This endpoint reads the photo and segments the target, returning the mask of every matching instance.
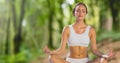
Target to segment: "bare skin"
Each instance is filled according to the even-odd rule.
[[[70,35],[70,30],[68,26],[65,26],[63,30],[61,40],[61,44],[59,48],[60,49],[54,50],[56,51],[51,51],[47,46],[44,48],[44,52],[48,54],[50,54],[50,61],[52,61],[54,63],[71,63],[67,61],[66,61],[58,56],[61,54],[62,54],[66,47],[67,41]],[[76,8],[75,12],[76,22],[72,25],[75,32],[75,33],[80,34],[84,33],[86,28],[88,25],[84,23],[84,19],[86,15],[86,8],[82,5],[78,5]],[[87,58],[88,56],[87,51],[87,47],[81,46],[69,46],[70,53],[69,57],[72,58],[79,58],[79,59],[83,58]],[[89,36],[91,41],[90,40],[91,48],[92,52],[99,57],[101,57],[103,54],[102,53],[98,51],[96,44],[96,33],[94,28],[92,27],[91,27],[89,32]],[[100,63],[100,59],[95,59],[97,60],[90,61],[87,63]],[[105,59],[102,63],[107,63],[109,62]],[[111,51],[110,53],[112,53]]]

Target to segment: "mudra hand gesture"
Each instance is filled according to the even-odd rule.
[[[43,50],[46,54],[50,54],[51,51],[50,50],[46,45],[43,49]]]
[[[100,63],[103,63],[103,60],[106,59],[108,60],[109,59],[113,57],[114,55],[114,54],[111,49],[107,54],[102,55],[102,57],[100,61]]]

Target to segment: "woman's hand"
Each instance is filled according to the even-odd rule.
[[[51,52],[50,50],[46,45],[43,49],[44,52],[48,54],[52,53]]]
[[[113,57],[115,55],[112,50],[111,50],[107,53],[109,57],[108,58],[108,59]]]
[[[105,62],[109,63],[106,61],[108,60],[115,55],[113,54],[112,50],[111,50],[106,54],[102,55],[102,58],[100,59],[100,63],[107,63]]]
[[[114,53],[112,51],[111,49],[107,54],[101,56],[104,58],[109,59],[113,57],[114,55]]]

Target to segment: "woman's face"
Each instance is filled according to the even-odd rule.
[[[75,17],[80,20],[83,20],[85,18],[86,14],[86,9],[84,5],[78,5],[77,7],[76,5],[75,13]]]

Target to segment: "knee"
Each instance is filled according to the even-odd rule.
[[[49,55],[49,62],[52,63],[53,63],[53,59],[54,60],[52,55]]]
[[[69,62],[65,61],[67,62],[64,63],[71,63]]]
[[[108,63],[108,61],[109,60],[105,59],[101,62],[104,63]]]
[[[51,54],[50,56],[49,54],[49,60],[52,61],[56,60],[56,55]]]
[[[104,63],[108,63],[108,60],[104,60]]]
[[[54,59],[56,56],[52,54],[50,56],[49,54],[49,59]]]

